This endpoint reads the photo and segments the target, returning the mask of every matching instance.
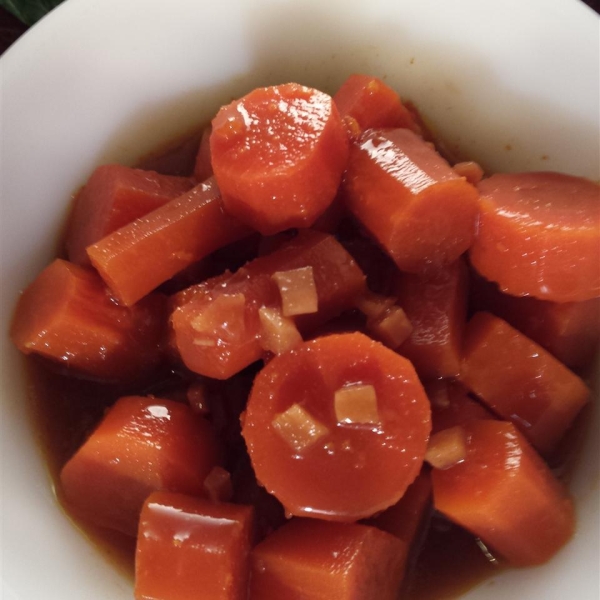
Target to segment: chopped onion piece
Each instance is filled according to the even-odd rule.
[[[448,382],[443,380],[429,382],[425,386],[425,390],[432,406],[439,408],[448,408],[451,404],[450,400]]]
[[[463,162],[455,164],[453,168],[458,175],[465,178],[468,182],[474,185],[480,182],[484,175],[483,169],[481,167],[478,163],[471,161]]]
[[[392,306],[386,310],[383,314],[373,319],[368,319],[367,324],[367,330],[370,335],[380,341],[391,349],[396,349],[409,337],[413,329],[412,325],[406,314],[402,308],[398,306]]]
[[[210,414],[209,402],[206,387],[201,381],[197,381],[192,383],[191,383],[187,390],[187,400],[194,412],[203,416],[206,416]]]
[[[425,460],[433,467],[437,469],[444,470],[448,469],[464,461],[466,457],[467,447],[466,434],[462,426],[456,426],[439,432],[433,435],[430,440],[425,456]]]
[[[329,433],[328,428],[317,420],[309,413],[298,404],[294,404],[288,409],[279,415],[272,421],[272,425],[279,434],[296,452],[300,452],[311,446]]]
[[[279,289],[282,301],[282,311],[284,316],[290,316],[315,313],[318,311],[318,297],[313,272],[313,268],[311,266],[291,270],[275,272],[272,276],[276,283]]]
[[[339,424],[375,424],[380,422],[377,401],[376,389],[371,385],[355,384],[340,388],[335,392],[334,403],[336,418]]]
[[[388,309],[392,307],[396,302],[396,298],[372,293],[368,291],[367,293],[357,299],[356,306],[363,314],[369,318],[376,318],[383,314]]]
[[[244,294],[238,293],[230,295],[225,294],[218,296],[192,319],[191,326],[198,335],[193,341],[194,346],[215,346],[220,342],[233,343],[245,333],[245,310],[246,300]]]
[[[206,477],[203,484],[204,490],[208,498],[214,502],[226,502],[230,501],[233,495],[233,488],[230,473],[221,467],[219,466],[215,466]]]
[[[292,349],[303,341],[302,337],[292,319],[282,315],[280,310],[273,308],[261,307],[259,310],[259,317],[261,326],[260,339],[260,344],[263,349],[278,355]]]

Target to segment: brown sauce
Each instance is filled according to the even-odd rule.
[[[122,395],[148,393],[177,399],[189,381],[174,372],[162,373],[145,385],[143,390],[125,388],[72,378],[57,372],[42,359],[27,357],[26,362],[32,420],[53,481],[58,501],[74,523],[105,557],[129,578],[133,578],[135,540],[124,535],[95,527],[78,519],[63,505],[59,475],[62,467],[91,433],[109,407]],[[455,598],[496,575],[505,567],[487,556],[472,535],[435,514],[427,526],[422,545],[413,551],[406,577],[402,600],[441,600]],[[178,144],[170,144],[140,161],[139,167],[175,175],[190,175],[201,135],[195,133]],[[550,461],[551,466],[560,479],[567,483],[576,464],[589,421],[584,410]],[[260,488],[245,485],[243,491],[236,493],[239,502],[257,502],[267,508],[263,515],[259,507],[258,516],[267,532],[282,523],[283,516],[274,505],[279,504]],[[236,420],[240,410],[241,393],[247,391],[253,370],[224,383],[220,393],[237,396],[232,410]],[[248,478],[247,459],[240,459],[241,439],[235,431],[233,440],[226,440],[231,450],[227,467],[233,472],[234,486],[237,468],[241,478]],[[231,258],[218,251],[211,259],[208,271],[219,270]],[[229,425],[223,425],[225,419],[232,420],[232,413],[218,416],[217,431],[226,436],[230,434]]]

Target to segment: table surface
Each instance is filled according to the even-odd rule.
[[[0,7],[0,55],[29,28],[22,23],[6,10]],[[582,0],[598,13],[600,13],[600,0]]]

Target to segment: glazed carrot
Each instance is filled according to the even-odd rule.
[[[402,273],[396,277],[396,292],[399,306],[403,308],[412,326],[410,337],[396,350],[411,361],[422,380],[430,380],[442,377],[456,377],[460,370],[461,351],[463,335],[466,322],[468,274],[466,267],[462,261],[457,261],[435,273],[419,275]]]
[[[196,156],[194,170],[194,177],[199,183],[204,181],[213,175],[210,147],[210,139],[212,128],[209,126],[203,130],[198,151]]]
[[[116,297],[126,305],[132,305],[175,274],[217,249],[250,234],[247,228],[224,211],[219,192],[214,180],[208,180],[183,195],[112,233],[86,249],[91,261]]]
[[[122,397],[109,411],[98,427],[64,467],[60,477],[64,498],[73,512],[97,525],[135,536],[142,505],[152,491],[166,490],[196,495],[204,495],[204,480],[218,460],[219,452],[216,439],[209,423],[201,417],[193,413],[189,406],[178,402],[151,397]]]
[[[477,313],[468,324],[465,340],[460,380],[497,414],[514,423],[540,452],[550,452],[561,438],[589,397],[590,392],[583,381],[542,348],[502,320],[488,313]]]
[[[159,365],[162,359],[166,333],[165,323],[166,309],[165,298],[159,294],[150,295],[134,307],[119,305],[111,296],[104,283],[93,270],[57,259],[40,273],[19,299],[11,325],[10,334],[12,340],[20,351],[26,354],[36,354],[57,363],[73,374],[110,382],[130,382],[146,376]]]
[[[402,541],[387,533],[365,525],[326,522],[314,520],[294,519],[270,536],[251,552],[251,577],[250,600],[272,600],[276,599],[295,600],[369,600],[373,598],[380,600],[396,600],[400,588],[405,548]]]
[[[112,164],[98,167],[90,177],[85,186],[77,195],[70,219],[66,240],[66,245],[69,261],[87,266],[90,262],[86,252],[86,248],[117,229],[161,206],[188,191],[193,185],[192,180],[188,178],[164,175],[154,172]]]
[[[435,508],[450,519],[464,527],[483,540],[490,549],[515,566],[539,565],[550,559],[571,537],[574,527],[573,505],[566,491],[553,475],[547,466],[512,424],[499,421],[474,421],[463,426],[467,443],[466,457],[463,462],[445,470],[433,469],[432,476]]]
[[[496,417],[482,404],[470,397],[467,389],[460,382],[445,380],[437,380],[425,384],[425,390],[430,401],[432,414],[432,434],[476,420],[491,420]]]
[[[471,250],[471,262],[479,273],[489,280],[497,282],[502,291],[517,296],[530,296],[557,302],[581,301],[600,296],[600,186],[585,179],[554,173],[495,174],[479,184],[481,213],[478,236]]]
[[[348,156],[348,141],[345,128],[331,97],[314,89],[291,83],[273,87],[256,89],[240,99],[222,108],[213,120],[210,147],[214,172],[227,210],[263,234],[273,234],[292,227],[309,227],[331,203],[335,197]]]
[[[248,402],[242,431],[257,477],[269,492],[279,499],[290,514],[340,521],[352,521],[373,515],[398,501],[420,470],[430,430],[429,403],[411,364],[393,351],[359,333],[326,336],[305,343],[290,352],[275,357],[257,376]]]
[[[478,206],[476,189],[455,173],[444,159],[427,143],[408,129],[368,130],[351,148],[347,173],[345,177],[345,190],[348,207],[403,271],[420,272],[437,269],[453,262],[469,248],[474,238]]]
[[[572,368],[587,366],[595,355],[600,343],[600,298],[593,298],[588,301],[560,303],[542,300],[531,297],[516,297],[500,292],[495,284],[474,276],[471,295],[473,305],[476,310],[488,311],[503,319],[555,356],[560,361]]]
[[[351,117],[357,122],[359,135],[367,129],[376,128],[408,128],[420,135],[420,128],[408,110],[402,103],[398,94],[381,80],[372,76],[360,74],[352,74],[342,85],[333,97],[335,103],[342,117]]]
[[[301,314],[290,317],[302,331],[309,332],[343,311],[353,307],[354,299],[364,291],[365,282],[363,274],[351,257],[333,237],[322,233],[306,230],[271,254],[254,260],[232,275],[219,276],[182,292],[175,300],[176,307],[171,318],[177,348],[184,363],[190,370],[213,378],[226,379],[265,355],[265,345],[261,343],[262,332],[260,310],[264,307],[282,310],[282,297],[275,276],[303,268],[311,270],[315,285],[313,298],[316,302],[316,310],[309,314]],[[303,284],[298,284],[298,290],[304,294]]]
[[[135,600],[246,600],[249,569],[249,554],[251,546],[253,513],[252,507],[229,504],[216,504],[206,500],[168,492],[155,492],[146,500],[141,514],[136,552],[135,579]]]

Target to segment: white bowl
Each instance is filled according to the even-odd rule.
[[[382,76],[405,97],[415,102],[440,135],[491,170],[558,170],[599,179],[599,32],[597,15],[577,0],[387,0],[221,0],[217,2],[192,0],[70,0],[42,20],[1,58],[1,322],[2,560],[0,564],[3,600],[131,600],[131,583],[101,557],[58,508],[27,414],[26,390],[17,353],[7,342],[7,326],[17,294],[50,259],[70,195],[100,162],[130,161],[209,118],[220,104],[258,85],[293,80],[332,91],[352,71]],[[580,519],[574,540],[547,566],[503,573],[464,596],[470,600],[499,600],[513,593],[523,600],[598,600],[599,507],[598,425],[594,425],[572,484]]]

